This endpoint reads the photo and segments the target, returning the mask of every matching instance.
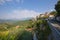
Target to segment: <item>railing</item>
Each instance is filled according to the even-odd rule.
[[[54,40],[60,40],[60,32],[53,26],[51,22],[47,21],[52,31],[52,34],[54,38]]]
[[[33,40],[37,40],[36,32],[35,34],[34,32],[33,39]]]

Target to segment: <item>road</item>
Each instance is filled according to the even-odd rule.
[[[58,29],[55,27],[60,27],[60,26],[56,24],[51,21],[47,21],[52,31],[52,35],[54,40],[60,40],[60,33]]]

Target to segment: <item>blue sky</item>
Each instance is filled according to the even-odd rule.
[[[43,13],[49,11],[54,10],[55,5],[57,2],[57,0],[0,0],[0,19],[20,19],[25,18],[34,17],[40,14],[41,13]]]

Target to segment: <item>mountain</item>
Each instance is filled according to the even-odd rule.
[[[10,22],[13,23],[19,21],[29,20],[33,18],[23,18],[21,19],[0,19],[0,23]]]

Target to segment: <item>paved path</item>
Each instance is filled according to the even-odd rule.
[[[60,31],[60,23],[59,23],[55,21],[50,21],[55,28],[59,31]]]
[[[48,23],[52,31],[52,33],[54,40],[60,40],[60,33],[56,28],[56,27],[60,27],[60,26],[56,25],[58,24],[51,23],[49,20]]]

